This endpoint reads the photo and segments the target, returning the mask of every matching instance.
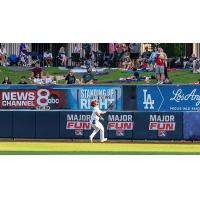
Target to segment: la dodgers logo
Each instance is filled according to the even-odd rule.
[[[145,105],[144,109],[154,109],[154,100],[152,100],[151,95],[152,94],[147,94],[147,89],[143,89],[144,97],[143,105],[144,104]]]

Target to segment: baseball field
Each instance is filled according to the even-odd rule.
[[[169,143],[163,142],[136,142],[138,143],[132,142],[114,142],[100,143],[96,142],[92,143],[82,142],[56,142],[58,141],[48,142],[20,141],[8,142],[2,141],[0,144],[0,154],[3,155],[200,155],[200,144],[196,143],[179,143],[167,142]]]

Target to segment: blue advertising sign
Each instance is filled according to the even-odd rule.
[[[196,85],[168,85],[150,86],[144,85],[146,86],[138,86],[137,89],[137,105],[138,111],[191,111],[195,111],[200,109],[200,86]]]
[[[135,118],[135,128],[133,132],[133,139],[138,140],[142,140],[146,139],[153,140],[179,140],[183,139],[183,132],[182,128],[183,124],[182,121],[183,117],[181,112],[136,112],[135,114],[134,112]]]
[[[134,126],[135,126],[134,122],[135,120],[132,112],[108,112],[107,117],[107,128],[108,138],[111,139],[130,139],[131,141],[133,134]]]
[[[41,86],[37,85],[14,85],[4,86],[4,85],[0,87],[0,109],[41,109],[50,110],[57,109],[80,110],[91,110],[90,102],[95,99],[99,102],[99,108],[106,111],[108,107],[112,102],[114,106],[112,110],[121,111],[122,109],[122,86],[110,86],[88,85],[72,85],[68,86],[64,85],[45,85]]]
[[[200,140],[200,131],[199,127],[200,117],[200,113],[198,112],[184,112],[183,117],[183,127],[184,139],[187,140]]]

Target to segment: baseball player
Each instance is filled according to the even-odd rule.
[[[94,99],[91,103],[92,108],[93,106],[93,111],[92,113],[90,122],[92,127],[94,128],[94,130],[90,136],[89,137],[89,138],[92,143],[93,138],[98,132],[99,130],[100,132],[100,141],[103,142],[107,141],[107,138],[104,138],[104,128],[102,124],[100,123],[99,119],[100,119],[104,120],[103,119],[101,116],[101,115],[106,113],[106,111],[102,111],[100,110],[98,105],[99,105],[97,101],[95,100]]]

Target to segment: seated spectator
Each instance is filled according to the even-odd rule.
[[[66,55],[65,48],[63,47],[61,47],[58,54],[58,58],[61,62],[61,65],[66,67],[67,65],[67,61],[68,59]]]
[[[69,70],[69,72],[65,78],[66,82],[66,84],[75,84],[76,80],[76,76],[75,78],[74,74],[72,70]]]
[[[52,84],[57,84],[57,77],[55,75],[53,78]]]
[[[34,76],[33,82],[34,84],[41,85],[44,83],[42,79],[38,73],[35,78]]]
[[[4,78],[4,79],[2,83],[3,84],[12,84],[8,76],[7,76],[5,77]]]
[[[46,73],[46,76],[43,80],[44,84],[53,84],[53,80],[52,77],[50,77],[49,73]]]
[[[6,63],[7,53],[5,48],[4,45],[1,45],[0,52],[0,58],[1,66],[6,66]]]
[[[131,64],[131,69],[133,69],[137,70],[139,67],[139,63],[137,59],[133,59],[133,62]]]
[[[26,77],[24,76],[22,76],[18,84],[28,84],[26,81]]]
[[[53,57],[51,52],[47,49],[44,53],[43,55],[44,61],[44,66],[48,66],[46,67],[52,66],[53,62]]]
[[[92,74],[92,69],[90,66],[88,69],[87,67],[87,72],[83,74],[83,76],[81,82],[85,84],[93,84],[95,79],[93,73]]]
[[[32,70],[32,77],[35,78],[39,75],[39,78],[43,77],[42,76],[42,70],[38,61],[37,63],[36,61],[35,66]]]
[[[21,52],[20,56],[18,57],[20,58],[19,61],[18,65],[21,66],[27,66],[28,60],[27,55]]]
[[[122,65],[124,70],[129,70],[131,66],[131,62],[132,63],[130,58],[129,55],[125,55],[122,59]]]

